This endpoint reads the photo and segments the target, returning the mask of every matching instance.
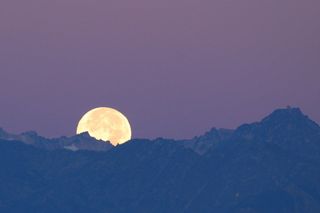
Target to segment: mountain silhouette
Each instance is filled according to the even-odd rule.
[[[47,145],[33,145],[40,143],[51,143],[32,133],[27,136],[35,139],[30,143],[10,138],[7,132],[0,130],[0,202],[0,212],[47,212],[105,212],[116,213],[139,212],[157,213],[172,212],[176,213],[213,212],[265,213],[274,212],[284,213],[307,212],[313,213],[320,212],[320,127],[306,116],[297,108],[277,109],[260,122],[242,125],[235,130],[213,129],[201,136],[188,140],[172,140],[159,138],[155,140],[137,139],[104,151],[88,151],[87,148],[80,149],[62,148],[51,148]],[[76,146],[77,140],[71,137],[70,144]],[[91,140],[87,134],[80,141]],[[57,144],[64,138],[50,142]],[[66,141],[59,143],[65,145]]]
[[[31,145],[35,147],[48,150],[65,149],[73,151],[85,150],[98,151],[106,151],[112,148],[113,146],[110,142],[99,141],[92,137],[86,132],[81,134],[70,137],[63,137],[50,139],[40,136],[34,131],[25,132],[20,134],[14,134],[8,133],[4,130],[0,128],[0,139],[7,140],[13,140],[22,142],[26,144]]]
[[[283,149],[292,152],[296,154],[303,155],[307,157],[316,158],[320,157],[320,128],[318,124],[311,120],[305,115],[301,111],[299,108],[289,108],[285,109],[281,109],[275,110],[272,114],[265,118],[260,122],[252,124],[242,126],[237,129],[235,133],[239,138],[245,139],[252,140],[256,142],[260,142],[271,143],[277,145]]]

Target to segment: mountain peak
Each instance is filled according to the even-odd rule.
[[[284,109],[278,109],[273,112],[265,118],[260,122],[256,122],[251,124],[246,124],[239,127],[236,131],[236,138],[240,138],[244,140],[251,141],[256,141],[265,142],[276,145],[280,147],[284,150],[289,151],[292,153],[299,153],[311,157],[309,156],[315,157],[319,156],[320,150],[319,142],[320,140],[320,128],[318,124],[310,119],[298,108],[293,108],[289,107]]]
[[[294,126],[298,128],[304,128],[319,129],[320,128],[318,124],[317,123],[313,121],[307,116],[298,108],[287,107],[287,108],[278,109],[273,112],[268,116],[261,121],[261,124],[265,126],[270,126],[277,127],[281,126],[284,128],[285,126],[289,126],[293,127]]]
[[[92,138],[89,133],[90,132],[85,132],[78,134],[72,137],[82,138],[87,139],[92,139]]]
[[[7,132],[2,128],[0,126],[0,134],[3,134]]]
[[[35,131],[26,131],[28,132],[24,132],[20,134],[23,135],[33,137],[38,137],[39,136],[37,132]]]
[[[302,118],[306,118],[307,116],[303,114],[303,113],[300,108],[286,107],[288,108],[282,108],[274,110],[271,114],[264,119],[263,120],[263,121],[269,119],[282,117],[281,118],[289,117]]]
[[[2,128],[0,128],[0,137],[6,137],[7,136],[7,132]]]

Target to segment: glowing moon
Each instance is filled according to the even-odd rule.
[[[91,110],[84,115],[80,120],[77,127],[77,134],[80,134],[84,132],[88,132],[90,136],[96,138],[97,140],[110,141],[114,145],[123,144],[131,139],[131,127],[129,122],[127,118],[120,112],[112,108],[102,107],[96,108]]]

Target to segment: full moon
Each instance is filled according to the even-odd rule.
[[[77,127],[77,134],[80,134],[84,132],[88,132],[90,136],[95,138],[98,140],[102,140],[106,142],[108,141],[115,146],[119,144],[123,144],[131,139],[131,127],[129,122],[127,118],[120,112],[112,108],[102,107],[96,108],[91,110],[85,114],[80,120]]]

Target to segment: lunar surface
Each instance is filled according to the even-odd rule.
[[[108,141],[115,146],[119,144],[123,144],[131,139],[131,127],[129,122],[127,118],[120,112],[112,108],[102,107],[96,108],[91,110],[84,115],[80,120],[77,127],[77,134],[80,134],[84,132],[88,132],[90,136],[96,138],[97,140],[101,140],[106,142]]]

